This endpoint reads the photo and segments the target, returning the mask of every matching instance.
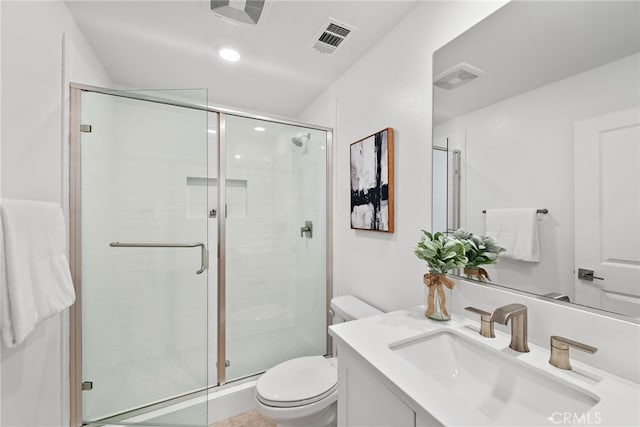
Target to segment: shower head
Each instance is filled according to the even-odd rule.
[[[310,133],[309,133],[305,135],[295,136],[291,139],[292,143],[298,147],[302,147],[305,137],[307,142],[310,140]]]

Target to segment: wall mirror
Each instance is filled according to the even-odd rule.
[[[481,235],[503,225],[520,209],[540,209],[534,220],[539,246],[539,261],[499,257],[497,263],[486,266],[490,283],[613,313],[638,321],[640,314],[640,3],[635,1],[513,1],[503,7],[434,53],[433,67],[434,231],[463,229]]]

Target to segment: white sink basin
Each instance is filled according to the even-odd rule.
[[[511,351],[505,352],[493,349],[452,331],[447,330],[434,333],[398,343],[389,346],[398,356],[413,365],[452,394],[452,398],[459,401],[461,410],[472,408],[484,414],[497,424],[522,425],[534,425],[553,424],[565,413],[580,415],[588,413],[592,407],[598,403],[599,398],[586,390],[582,390],[547,373],[529,366],[515,358]],[[429,387],[429,383],[425,380],[425,387]]]

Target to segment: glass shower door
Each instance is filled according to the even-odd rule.
[[[207,300],[208,228],[207,186],[197,184],[208,181],[207,158],[207,112],[199,110],[99,93],[83,91],[81,101],[83,132],[81,138],[81,189],[82,341],[83,421],[89,422],[108,418],[208,387],[207,356]],[[173,425],[190,426],[207,425],[207,405],[197,405],[187,412],[184,419],[172,420]],[[189,94],[205,105],[207,97],[205,90]],[[144,416],[139,415],[129,421],[122,419],[117,424],[144,423]]]
[[[226,382],[261,372],[283,361],[296,357],[325,354],[327,349],[327,277],[326,238],[327,232],[326,131],[229,115],[225,115],[226,221],[225,267],[226,317]]]

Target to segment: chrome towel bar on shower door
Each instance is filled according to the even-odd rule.
[[[184,248],[201,247],[201,268],[195,274],[200,274],[204,272],[208,267],[208,252],[205,244],[200,242],[192,243],[130,243],[112,242],[108,245],[111,247],[119,247],[142,248]]]

